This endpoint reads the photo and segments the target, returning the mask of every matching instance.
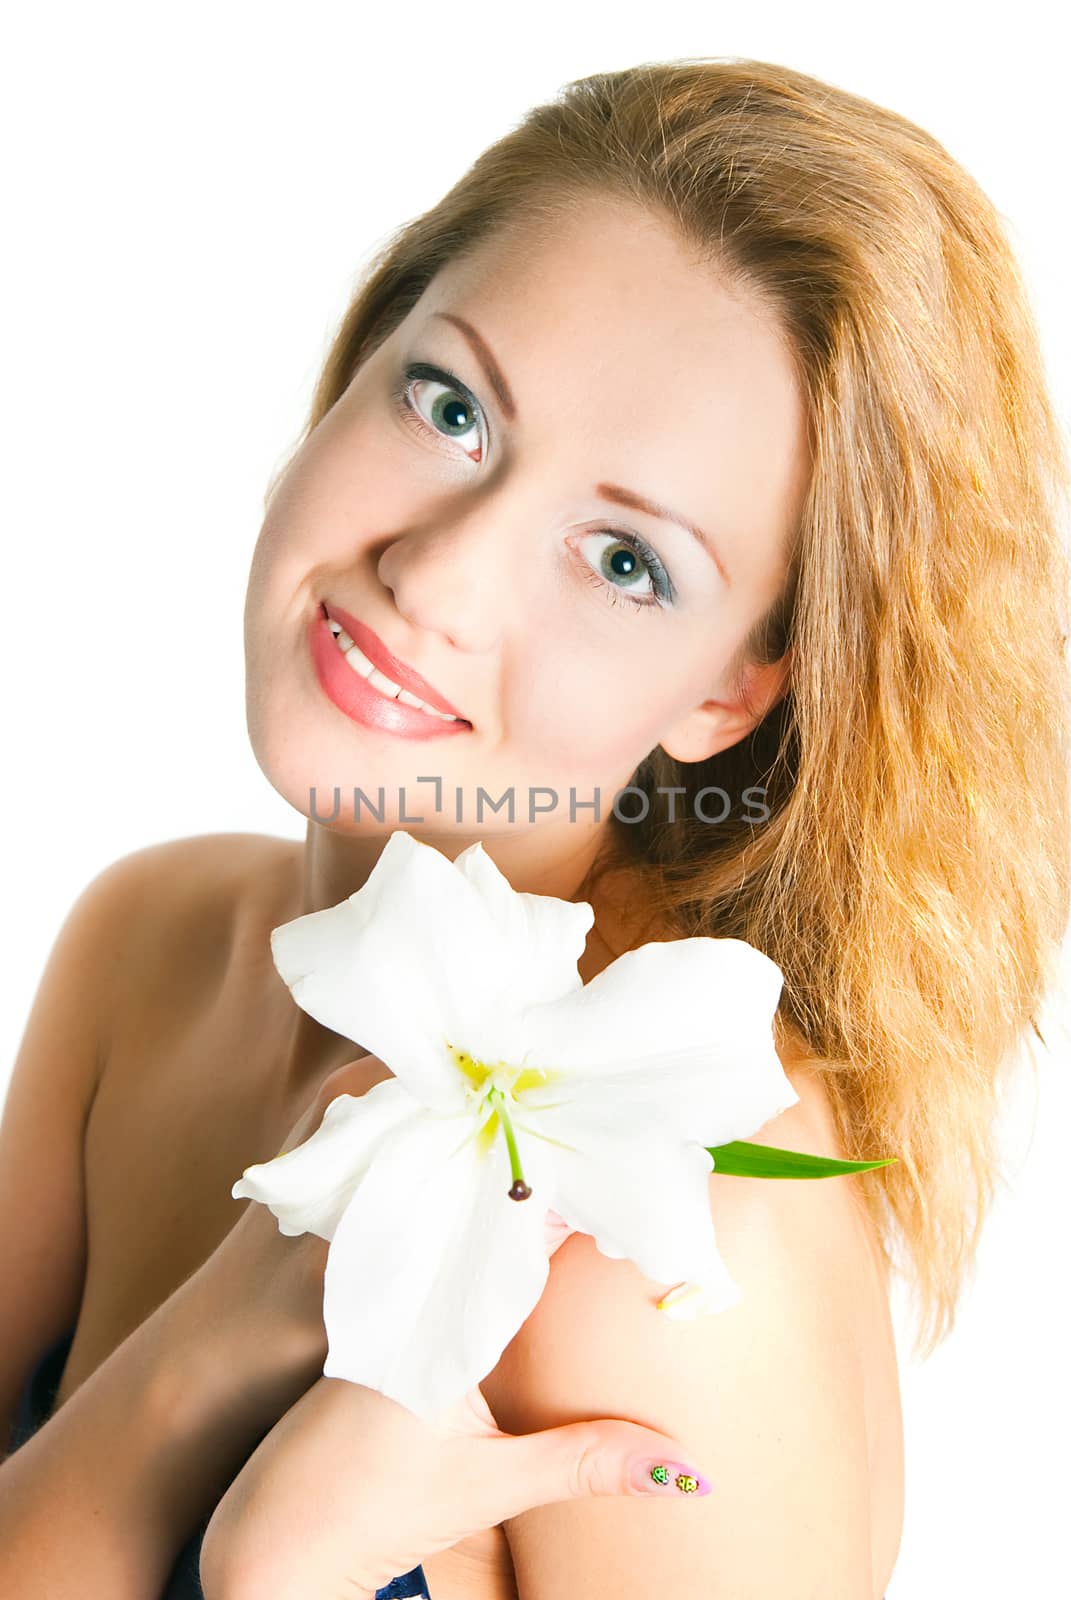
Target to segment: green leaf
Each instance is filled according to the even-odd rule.
[[[714,1159],[715,1171],[728,1175],[742,1175],[765,1178],[821,1178],[873,1169],[898,1162],[895,1157],[869,1162],[857,1162],[819,1157],[811,1154],[741,1141],[735,1141],[716,1147],[705,1147]]]

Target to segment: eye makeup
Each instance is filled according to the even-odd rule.
[[[481,451],[490,437],[484,408],[469,388],[448,370],[422,361],[405,364],[391,395],[393,406],[403,422],[424,437],[449,441],[462,439],[475,429],[478,433]],[[583,576],[603,592],[612,605],[621,598],[638,610],[665,609],[675,604],[676,593],[668,572],[655,551],[636,532],[606,527],[585,534],[578,542],[597,537],[608,538],[628,551],[633,560],[643,564],[652,586],[640,595],[633,594],[595,573],[594,568],[582,557]],[[447,396],[436,396],[433,407],[445,399],[439,414],[444,427],[461,427],[459,434],[444,433],[412,400],[411,391],[417,382],[426,382],[446,389]],[[442,413],[458,406],[458,399],[450,400],[449,394],[458,397],[471,419],[465,426]],[[618,577],[633,575],[619,572]]]

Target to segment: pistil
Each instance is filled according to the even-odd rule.
[[[514,1131],[510,1117],[506,1107],[506,1097],[501,1089],[493,1088],[488,1092],[488,1099],[495,1103],[498,1115],[501,1120],[510,1160],[511,1172],[514,1181],[508,1193],[511,1199],[520,1201],[531,1197],[532,1190],[524,1180]]]
[[[500,1124],[505,1138],[513,1182],[507,1194],[516,1201],[529,1199],[533,1191],[525,1181],[513,1125],[506,1103],[513,1097],[499,1086],[499,1077],[507,1077],[512,1089],[531,1086],[529,1080],[542,1083],[550,1075],[512,1066],[501,1060],[493,1067],[446,1041],[447,1048],[456,1065],[478,1096],[492,1107],[491,1114],[483,1123],[477,1135],[482,1145],[494,1134],[496,1122]]]

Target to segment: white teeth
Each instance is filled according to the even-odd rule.
[[[395,683],[378,670],[334,619],[328,619],[330,628],[347,662],[355,672],[385,696],[397,699],[407,705],[447,721],[464,720],[432,707]]]
[[[366,674],[363,669],[363,660],[354,660],[355,653],[359,654],[356,647],[350,651],[346,652],[347,657],[365,679],[369,683],[391,698],[396,698],[400,692],[400,686],[394,684],[382,672],[374,668]]]

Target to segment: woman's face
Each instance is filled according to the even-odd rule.
[[[743,737],[755,720],[732,700],[727,668],[743,637],[780,591],[788,534],[800,511],[809,473],[805,412],[788,351],[768,318],[725,291],[668,226],[647,212],[608,199],[557,225],[523,225],[442,270],[407,317],[366,362],[296,456],[273,494],[255,552],[246,602],[247,711],[254,754],[271,782],[299,811],[327,821],[337,786],[342,803],[332,829],[386,833],[420,817],[438,832],[476,837],[552,823],[584,828],[605,820],[614,796],[657,743],[678,760],[699,760]],[[324,621],[323,605],[353,617],[381,646],[463,714],[466,724],[448,724],[415,708],[408,716],[372,686],[349,695],[351,668]],[[784,674],[778,667],[750,681],[764,709],[778,697]],[[382,824],[354,808],[353,787],[386,808]],[[490,807],[511,790],[516,809]]]

